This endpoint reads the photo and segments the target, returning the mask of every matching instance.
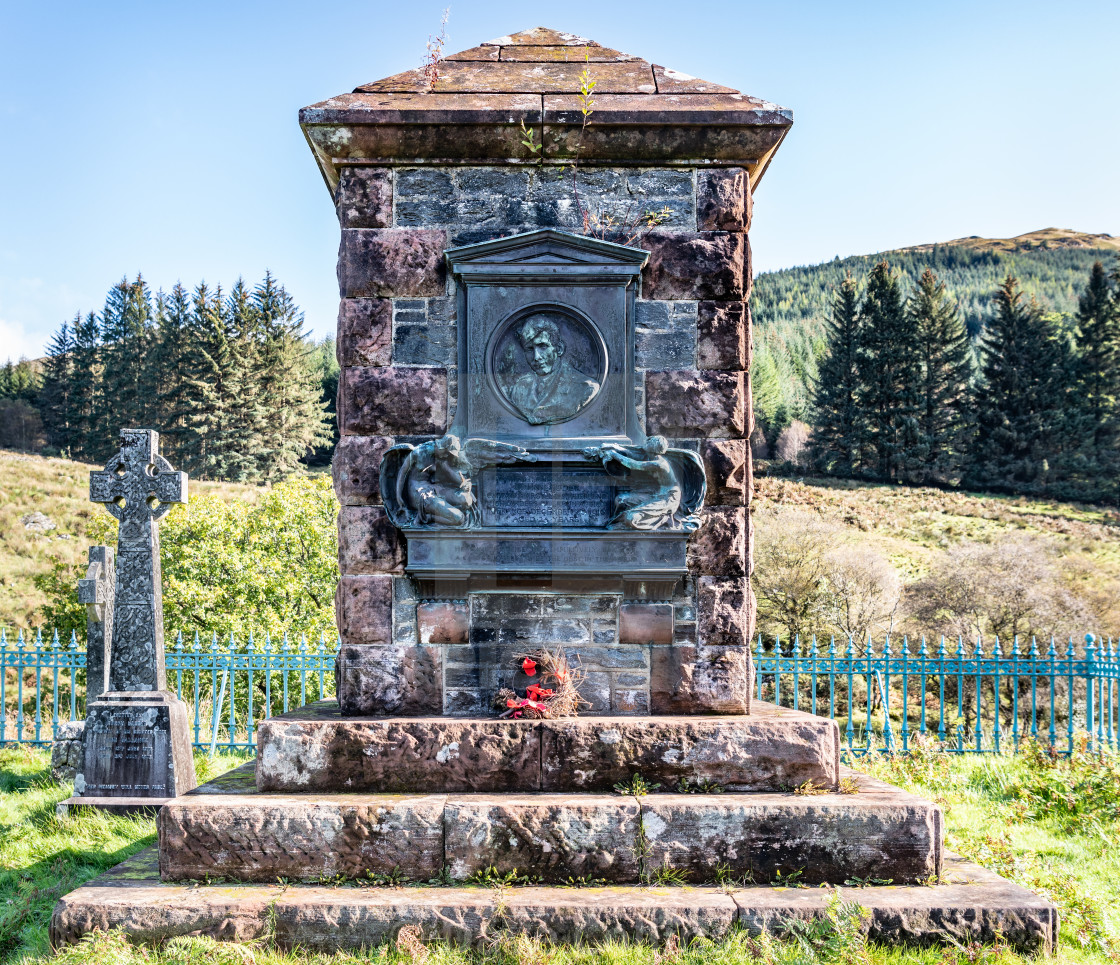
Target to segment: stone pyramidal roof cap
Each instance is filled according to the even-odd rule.
[[[440,59],[434,84],[422,67],[358,86],[354,91],[302,109],[299,119],[330,188],[336,187],[339,167],[356,164],[534,163],[539,159],[560,164],[578,156],[581,164],[661,166],[707,165],[747,167],[754,188],[792,122],[792,111],[727,87],[686,75],[572,34],[539,27],[496,39]],[[580,96],[581,74],[586,70],[593,81],[592,112],[585,128]],[[539,157],[522,144],[521,124],[533,128],[542,147]]]

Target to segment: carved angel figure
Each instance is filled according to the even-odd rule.
[[[664,436],[650,436],[643,448],[628,448],[611,444],[583,449],[586,458],[599,460],[607,472],[625,479],[630,485],[618,496],[610,527],[641,530],[671,529],[692,532],[699,527],[699,511],[706,493],[706,483],[699,458],[688,450],[669,449]]]
[[[486,440],[470,439],[463,444],[455,434],[414,446],[406,444],[391,447],[382,461],[380,478],[382,497],[391,520],[398,526],[442,526],[463,528],[480,524],[480,514],[473,489],[472,473],[488,465],[536,461],[536,456],[520,447]]]

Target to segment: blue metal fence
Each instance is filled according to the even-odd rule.
[[[1102,643],[1087,635],[1084,644],[1016,640],[1010,645],[956,642],[883,642],[753,641],[756,698],[838,719],[848,757],[884,750],[908,750],[916,736],[939,740],[947,750],[960,753],[1014,750],[1025,739],[1037,739],[1061,751],[1071,751],[1080,740],[1096,746],[1120,747],[1120,652],[1111,639]],[[254,749],[258,721],[334,694],[334,667],[339,640],[285,635],[280,638],[251,636],[242,641],[177,637],[166,654],[168,687],[193,707],[193,742],[199,747]],[[55,634],[18,635],[14,641],[0,630],[0,743],[50,744],[62,723],[84,716],[85,649],[73,635],[63,641]]]
[[[340,640],[326,637],[249,635],[247,640],[189,637],[178,634],[166,651],[167,687],[193,708],[192,737],[196,747],[218,746],[228,749],[254,749],[258,720],[334,695],[334,667]],[[62,724],[85,716],[85,650],[74,633],[61,641],[57,633],[36,632],[34,638],[19,631],[14,641],[0,629],[0,743],[50,744]]]

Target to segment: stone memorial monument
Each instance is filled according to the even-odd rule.
[[[60,805],[60,809],[91,806],[122,813],[155,812],[163,803],[197,786],[185,704],[166,689],[158,520],[175,504],[187,501],[187,477],[158,454],[158,433],[149,430],[123,429],[120,452],[101,471],[90,473],[90,501],[101,503],[119,522],[117,554],[104,547],[90,549],[90,570],[79,586],[79,599],[90,608],[90,636],[87,669],[87,699],[83,767],[74,782],[75,795]]]
[[[753,194],[793,120],[786,109],[564,33],[538,27],[449,56],[432,72],[408,71],[303,109],[299,119],[340,218],[339,443],[332,468],[340,503],[337,698],[259,722],[255,763],[167,803],[159,814],[159,847],[60,901],[51,926],[55,943],[72,942],[93,928],[118,927],[147,940],[196,932],[321,949],[378,945],[414,924],[424,937],[476,943],[514,932],[570,941],[630,936],[651,942],[781,928],[783,918],[823,915],[838,890],[868,908],[871,934],[884,940],[1003,939],[1022,949],[1052,949],[1057,925],[1054,906],[944,852],[939,807],[842,767],[835,721],[752,700],[750,557],[750,226]],[[462,886],[496,873],[534,881],[500,891]],[[334,879],[402,884],[390,889],[321,886]],[[846,890],[855,879],[891,879],[892,886]],[[788,890],[770,886],[791,877],[823,888]],[[689,888],[654,888],[661,880],[687,880]],[[579,92],[595,79],[593,110]]]

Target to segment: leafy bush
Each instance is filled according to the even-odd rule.
[[[207,495],[192,498],[187,506],[175,506],[160,523],[161,558],[165,628],[169,636],[175,633],[246,637],[248,633],[280,635],[289,629],[313,635],[335,633],[333,599],[338,577],[336,520],[338,508],[329,476],[294,476],[268,490],[254,505],[246,501],[226,501]],[[42,611],[44,624],[66,633],[73,629],[84,638],[85,610],[77,601],[76,583],[84,574],[84,566],[56,562],[51,571],[36,578],[36,584],[49,598]],[[90,541],[115,546],[117,522],[108,513],[98,512],[90,523]]]

